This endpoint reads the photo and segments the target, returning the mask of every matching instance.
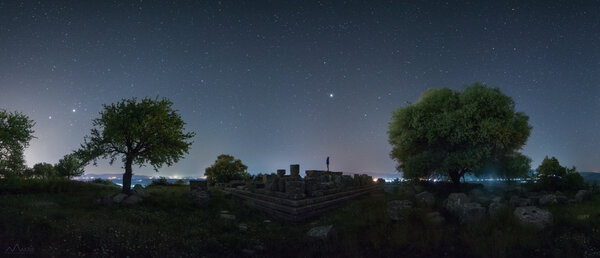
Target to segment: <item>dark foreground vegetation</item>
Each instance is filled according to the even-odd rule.
[[[497,215],[469,225],[463,225],[442,211],[446,221],[440,225],[429,223],[424,214],[434,210],[443,210],[441,200],[452,190],[446,185],[435,184],[424,186],[426,190],[437,193],[435,206],[415,209],[405,221],[393,222],[386,212],[386,203],[391,200],[415,198],[404,194],[405,185],[388,186],[388,191],[366,196],[305,223],[291,224],[267,217],[247,207],[242,202],[214,189],[209,204],[202,208],[196,208],[188,197],[189,187],[185,185],[156,185],[146,188],[151,195],[140,204],[131,206],[99,206],[93,199],[119,192],[119,188],[101,180],[89,183],[63,180],[48,181],[42,180],[1,180],[0,185],[0,249],[3,256],[21,250],[22,254],[63,257],[74,256],[191,257],[238,257],[242,256],[301,257],[523,257],[591,257],[600,255],[600,196],[593,194],[592,199],[579,203],[549,206],[554,218],[553,226],[540,231],[521,226],[508,208]],[[311,240],[305,236],[310,228],[324,225],[333,225],[337,233],[335,239]],[[224,211],[236,216],[235,220],[223,219],[220,214]],[[464,185],[465,191],[476,186]]]

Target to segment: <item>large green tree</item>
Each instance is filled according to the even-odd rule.
[[[531,127],[528,123],[528,117],[523,113],[515,111],[515,105],[513,100],[496,88],[490,88],[478,83],[471,84],[462,92],[446,88],[438,89],[430,89],[424,92],[418,102],[398,109],[393,112],[388,132],[389,141],[393,148],[390,156],[399,162],[398,170],[404,173],[404,177],[411,178],[429,177],[433,174],[447,175],[454,183],[458,184],[461,177],[467,173],[473,173],[477,175],[478,168],[487,161],[495,159],[500,160],[507,156],[512,155],[525,144],[530,134]]]
[[[9,112],[5,110],[0,110],[0,175],[7,176],[16,175],[22,173],[26,168],[24,158],[24,149],[29,146],[29,141],[34,138],[32,129],[35,124],[34,121],[29,119],[28,116],[18,112]]]
[[[84,168],[85,164],[78,159],[76,155],[72,154],[68,154],[63,157],[55,166],[56,171],[59,176],[69,178],[82,175],[84,172]]]
[[[124,164],[125,171],[123,175],[123,193],[129,194],[131,186],[132,164],[143,166],[147,163],[151,164],[157,172],[165,164],[169,166],[179,161],[188,151],[192,143],[190,139],[194,137],[194,132],[185,132],[184,126],[185,124],[180,115],[172,107],[173,103],[167,99],[155,99],[145,98],[140,101],[134,98],[130,99],[124,99],[119,102],[108,105],[104,105],[99,118],[93,120],[93,128],[90,136],[86,136],[80,150],[76,152],[79,159],[86,163],[92,160],[96,163],[98,157],[109,158],[111,165],[119,157]]]
[[[42,162],[43,163],[38,163],[33,166],[33,175],[38,178],[43,178],[48,179],[57,177],[57,173],[53,165],[48,163]]]
[[[230,155],[222,154],[217,157],[217,159],[214,164],[209,167],[205,169],[205,173],[204,174],[207,178],[208,183],[212,185],[216,183],[226,183],[232,180],[244,180],[250,178],[250,174],[246,172],[247,166],[243,164],[241,160],[234,157]]]

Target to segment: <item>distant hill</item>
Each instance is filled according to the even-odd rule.
[[[579,173],[583,178],[584,180],[589,182],[594,181],[600,181],[600,173],[596,172],[579,172]]]

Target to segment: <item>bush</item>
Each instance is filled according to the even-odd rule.
[[[168,182],[167,178],[163,177],[159,177],[157,180],[153,180],[150,186],[167,186],[172,184]]]
[[[96,179],[89,181],[91,183],[104,185],[117,186],[118,186],[117,184],[107,179],[97,178]]]
[[[185,185],[185,181],[181,179],[180,179],[176,181],[175,184],[176,185]]]

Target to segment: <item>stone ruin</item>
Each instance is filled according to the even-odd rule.
[[[276,217],[290,221],[301,221],[319,214],[353,198],[382,189],[382,184],[374,182],[371,176],[364,174],[345,175],[341,172],[334,172],[315,170],[306,170],[304,179],[300,175],[300,165],[290,165],[290,174],[286,175],[286,169],[278,169],[277,173],[263,175],[248,185],[224,189],[233,195],[245,201],[249,205]]]
[[[210,198],[210,192],[208,191],[207,182],[203,180],[204,181],[196,180],[191,180],[190,182],[189,180],[190,186],[190,196],[192,200],[195,205],[200,207],[208,203],[208,202]]]

